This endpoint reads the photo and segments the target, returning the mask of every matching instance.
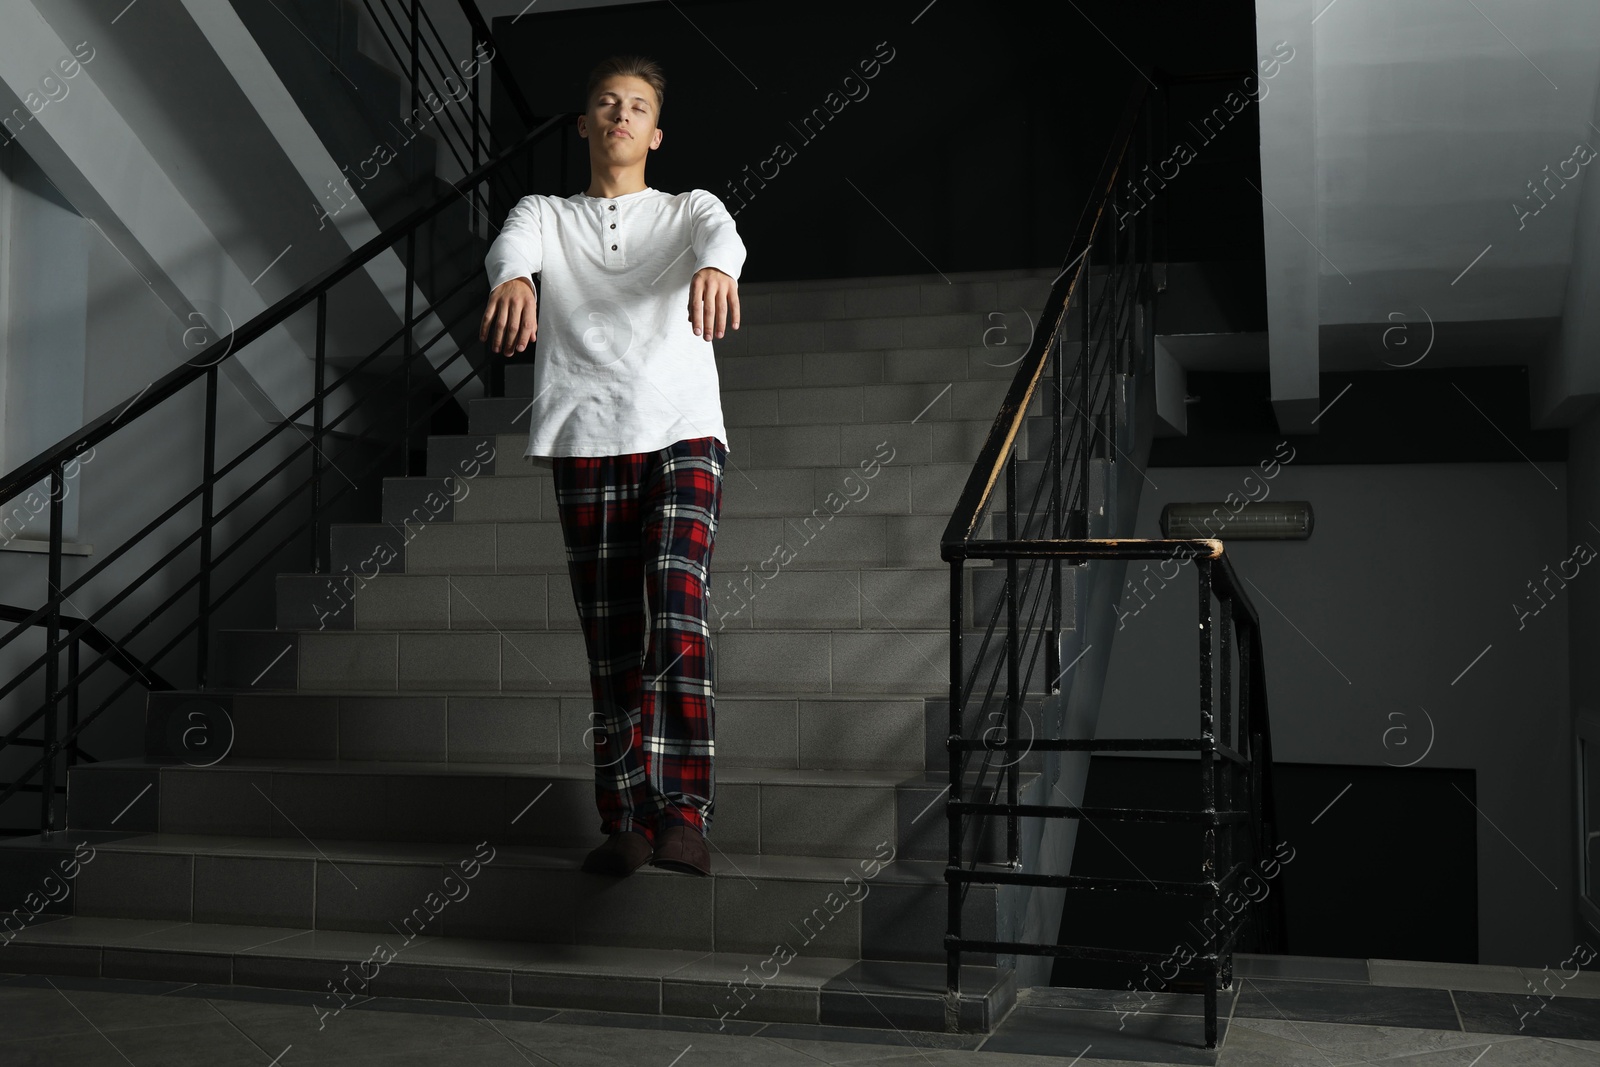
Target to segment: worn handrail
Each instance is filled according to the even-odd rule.
[[[1130,180],[1149,153],[1154,95],[1142,83],[1130,94],[1026,353],[1021,360],[940,540],[940,555],[950,566],[948,860],[946,1025],[959,1028],[961,953],[1030,954],[1126,963],[1163,962],[1163,954],[1134,950],[962,937],[960,908],[967,888],[977,883],[1118,891],[1141,887],[1214,902],[1246,873],[1246,861],[1236,858],[1234,836],[1243,830],[1253,857],[1264,856],[1275,821],[1260,620],[1220,540],[1092,537],[1090,519],[1092,462],[1113,469],[1118,456],[1118,390],[1131,374],[1148,374],[1153,348],[1152,212],[1119,212],[1118,184]],[[1200,732],[1190,738],[1070,738],[1020,735],[1019,724],[1035,685],[1048,697],[1060,695],[1062,631],[1061,566],[1084,568],[1091,562],[1178,557],[1194,560],[1200,584]],[[1158,883],[1023,870],[1019,821],[1029,817],[1139,820],[1195,824],[1204,832],[1200,881]],[[1020,802],[1021,763],[1024,755],[1093,751],[1182,750],[1200,754],[1201,811],[1088,807],[1070,804]],[[967,656],[964,565],[978,560],[1002,564],[1005,579],[972,657]],[[1206,1034],[1209,1048],[1216,1040],[1216,984],[1231,977],[1231,955],[1244,921],[1235,922],[1207,934],[1204,948],[1181,969],[1207,971]],[[1030,407],[1042,396],[1049,414],[1049,448],[1041,466],[1027,433]],[[1001,863],[980,871],[987,847],[981,828],[996,816],[1006,818],[1006,836]],[[1019,501],[1019,453],[1026,440],[1037,471],[1030,501]],[[1004,669],[1003,726],[980,730]],[[1282,931],[1282,892],[1264,909],[1264,940]],[[1004,485],[1003,532],[979,536]],[[1213,694],[1213,642],[1221,628],[1221,702]],[[1235,690],[1231,657],[1235,630],[1239,635],[1240,676]],[[1105,502],[1114,505],[1115,478],[1105,474]],[[1005,757],[991,791],[986,778],[997,757]],[[980,702],[972,696],[983,673],[990,677]],[[983,763],[969,780],[970,758],[981,753]],[[1042,653],[1046,668],[1043,680],[1033,674]],[[1233,735],[1235,694],[1238,699],[1238,740]],[[1220,620],[1212,615],[1212,600],[1222,603]]]
[[[1033,557],[1024,576],[1015,558],[1006,562],[1006,596],[997,603],[980,640],[970,681],[961,687],[965,651],[962,635],[960,567],[1004,476],[1008,538],[1086,534],[1090,462],[1101,435],[1114,442],[1115,409],[1109,381],[1122,362],[1114,344],[1104,355],[1099,341],[1116,335],[1118,326],[1132,321],[1135,311],[1122,305],[1134,302],[1148,287],[1143,274],[1125,283],[1117,276],[1120,239],[1111,233],[1105,280],[1097,297],[1091,288],[1092,249],[1110,231],[1103,229],[1114,186],[1133,150],[1149,92],[1141,82],[1126,102],[1110,148],[1099,169],[1067,252],[1066,264],[1053,283],[1026,354],[1022,358],[941,538],[941,557],[952,564],[951,667],[951,735],[967,732],[959,716],[989,652],[1003,606],[1006,611],[1004,647],[993,657],[990,681],[976,716],[982,718],[999,683],[1001,667],[1006,669],[1005,733],[1015,737],[1026,701],[1025,684],[1042,652],[1051,689],[1061,676],[1057,637],[1062,627],[1060,563],[1041,556]],[[1028,412],[1053,354],[1056,380],[1049,455],[1020,530],[1017,526],[1017,458]],[[1069,307],[1075,304],[1083,314],[1079,333],[1080,357],[1068,382],[1066,348]],[[1022,633],[1033,635],[1033,646],[1025,657],[1018,635],[1022,620],[1018,603],[1031,589],[1036,597]],[[957,797],[970,762],[967,754],[951,754],[952,795]],[[1015,819],[1007,820],[1006,856],[1014,867],[1018,861],[1019,829]],[[1020,771],[1016,760],[1002,766],[1009,800],[1016,803]],[[985,751],[973,790],[984,791],[994,755]],[[1062,428],[1068,403],[1079,413],[1070,439]],[[1041,515],[1038,500],[1048,481],[1050,490]],[[963,822],[954,832],[964,841],[970,824]],[[1044,570],[1049,570],[1048,605],[1045,600]],[[1036,519],[1049,528],[1030,532]]]
[[[1067,266],[1055,280],[1045,302],[1048,318],[1042,319],[1012,381],[941,538],[941,556],[948,561],[960,557],[967,542],[973,539],[1002,473],[1002,465],[1015,450],[1029,403],[1040,383],[1046,358],[1057,342],[1072,297],[1089,276],[1086,261],[1120,171],[1120,165],[1130,145],[1148,90],[1142,84],[1128,101],[1117,134],[1098,175],[1067,252]]]

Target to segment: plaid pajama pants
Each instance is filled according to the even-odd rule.
[[[679,441],[659,451],[595,457],[553,457],[553,476],[573,591],[585,637],[590,667],[596,798],[604,834],[637,829],[653,843],[658,832],[679,823],[708,832],[714,806],[713,755],[713,650],[710,642],[708,570],[719,516],[726,446],[710,436]]]

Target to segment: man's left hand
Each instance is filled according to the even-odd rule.
[[[738,329],[740,324],[737,282],[729,275],[715,267],[705,267],[696,272],[692,280],[689,307],[689,317],[696,334],[709,342],[715,337],[722,337],[731,317],[731,328]]]

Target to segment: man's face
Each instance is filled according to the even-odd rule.
[[[591,142],[591,159],[600,159],[612,165],[631,166],[639,163],[648,151],[659,146],[663,135],[657,124],[657,101],[652,87],[641,78],[620,75],[604,80],[589,103],[588,111],[579,119],[579,134]]]

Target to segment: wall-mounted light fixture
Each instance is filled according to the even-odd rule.
[[[1168,503],[1162,510],[1160,520],[1163,538],[1215,538],[1223,540],[1309,539],[1313,525],[1313,512],[1308,500],[1287,500],[1283,501],[1240,501],[1237,506],[1223,502],[1198,502]]]

